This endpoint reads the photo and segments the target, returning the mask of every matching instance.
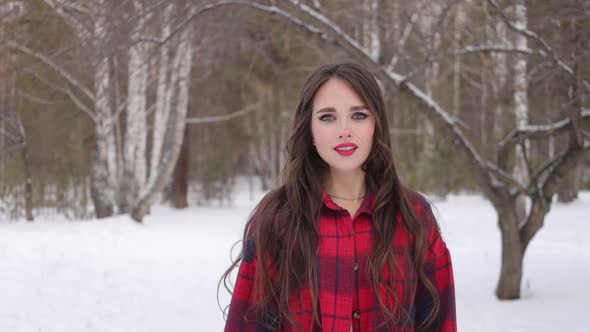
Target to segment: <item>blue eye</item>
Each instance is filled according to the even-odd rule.
[[[319,117],[320,122],[321,121],[329,121],[334,119],[332,118],[334,118],[332,114],[325,114]]]
[[[353,114],[353,119],[357,119],[361,120],[366,118],[369,116],[366,114],[361,112],[357,112]]]

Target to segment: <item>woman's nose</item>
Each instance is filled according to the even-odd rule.
[[[351,133],[350,124],[349,125],[348,121],[344,121],[341,125],[339,133],[339,138],[347,137],[351,137]]]

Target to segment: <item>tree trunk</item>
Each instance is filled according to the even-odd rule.
[[[584,61],[583,54],[587,53],[587,43],[581,36],[582,32],[580,31],[582,24],[579,19],[563,20],[561,32],[564,37],[561,41],[564,45],[563,49],[569,51],[574,60],[572,66],[574,73],[568,91],[568,95],[571,100],[567,108],[567,112],[570,118],[576,118],[575,114],[579,113],[583,105],[583,101],[584,97],[580,90],[583,70],[587,65]],[[559,202],[568,203],[577,199],[581,183],[581,166],[583,159],[573,167],[571,171],[564,175],[564,179],[557,192]],[[568,135],[569,144],[581,146],[585,143],[580,130],[576,130]]]
[[[152,173],[145,187],[132,209],[131,216],[136,222],[142,222],[143,218],[148,211],[156,196],[159,193],[164,189],[166,182],[172,175],[180,152],[186,124],[186,116],[189,104],[189,92],[191,73],[193,54],[194,50],[193,45],[193,29],[190,23],[180,33],[178,48],[174,60],[173,74],[176,74],[177,79],[169,83],[174,85],[169,88],[175,92],[174,111],[171,117],[170,127],[167,128],[164,140],[166,143],[166,150],[162,152],[162,158],[158,168],[150,170]],[[191,12],[195,11],[192,6]]]
[[[461,56],[457,55],[453,61],[453,87],[452,110],[452,114],[457,118],[461,113]],[[463,28],[465,21],[465,12],[462,4],[457,4],[457,11],[454,18],[454,30],[453,45],[455,49],[459,49],[461,44],[462,34]]]
[[[381,53],[381,46],[379,29],[378,20],[380,5],[378,0],[363,0],[363,6],[365,13],[365,19],[363,23],[363,39],[362,43],[369,51],[370,56],[372,60],[378,63],[380,59]]]
[[[132,45],[129,50],[128,79],[128,97],[124,151],[123,176],[121,180],[121,195],[120,212],[127,212],[134,199],[144,187],[147,175],[146,158],[147,128],[147,115],[146,106],[147,102],[148,60],[149,49],[147,43],[138,41],[145,33],[146,22],[149,18],[143,12],[143,6],[138,1],[134,1],[135,10],[138,16],[138,23],[133,27],[132,36]]]
[[[97,63],[94,75],[94,80],[95,102],[94,108],[96,113],[95,134],[95,150],[92,161],[91,170],[91,195],[94,205],[96,218],[103,218],[111,216],[115,213],[115,194],[117,167],[117,159],[116,142],[114,130],[114,121],[109,100],[110,78],[110,68],[108,56],[104,55],[107,37],[106,26],[106,18],[104,13],[99,13],[94,26],[94,46],[97,57]]]
[[[96,143],[91,164],[91,196],[94,205],[96,218],[105,218],[114,215],[114,189],[110,187],[109,178],[110,175],[109,170],[107,156],[109,152],[109,142],[106,136],[112,134],[108,124],[105,124],[106,120],[100,120],[95,125],[95,137]]]
[[[190,145],[189,141],[190,137],[188,128],[185,128],[184,138],[178,159],[176,165],[173,180],[171,194],[171,200],[174,207],[178,209],[188,208],[187,192],[188,194],[188,178],[190,157],[189,153]]]
[[[164,138],[169,119],[171,108],[174,89],[171,85],[176,78],[172,77],[173,65],[170,60],[171,44],[170,40],[160,46],[160,57],[159,62],[157,87],[156,96],[156,107],[153,122],[153,126],[151,150],[151,160],[148,172],[148,177],[152,177],[152,172],[156,172],[161,162],[161,153],[164,142]],[[171,23],[173,12],[175,8],[174,3],[168,3],[162,16],[162,39],[168,38],[172,32]]]
[[[501,52],[491,54],[492,59],[494,59],[493,71],[494,77],[490,81],[494,93],[495,103],[492,119],[492,125],[491,136],[493,141],[495,142],[502,138],[505,133],[505,128],[502,127],[503,123],[501,121],[504,117],[504,103],[503,99],[500,95],[505,87],[509,74],[506,54]],[[494,30],[496,40],[499,45],[510,47],[512,43],[508,38],[506,24],[502,21],[497,21]],[[486,27],[492,24],[489,13],[487,1],[483,1],[484,10],[486,14]]]
[[[528,124],[529,115],[528,94],[527,61],[525,55],[515,55],[516,60],[513,66],[514,74],[514,105],[516,121],[516,128],[519,129],[525,128]],[[524,140],[523,144],[516,145],[516,161],[513,172],[515,179],[526,186],[529,181],[529,176],[528,166],[526,160],[530,154],[530,141]],[[523,29],[527,29],[527,8],[524,0],[517,0],[514,6],[515,20],[515,25]],[[519,217],[518,224],[520,225],[525,222],[524,218],[527,214],[526,210],[526,206],[528,199],[524,194],[519,194],[516,200],[517,216]],[[514,46],[518,48],[527,48],[528,44],[525,36],[519,34],[515,34],[514,39]]]
[[[436,141],[434,129],[434,125],[428,117],[423,117],[417,127],[425,133],[423,137],[423,144],[421,153],[422,157],[419,162],[419,167],[420,177],[427,178],[427,174],[429,174],[436,156]],[[439,10],[438,6],[434,5],[429,9],[433,11],[424,12],[422,17],[419,18],[421,27],[424,35],[431,36],[432,40],[426,39],[430,42],[426,47],[431,54],[436,54],[440,45],[440,34],[434,31],[434,13],[437,13]],[[439,65],[437,61],[433,61],[425,70],[425,80],[424,85],[427,96],[433,98],[439,77]],[[430,185],[433,183],[427,180],[426,185]]]
[[[34,219],[32,211],[33,209],[33,200],[32,179],[30,169],[29,159],[28,152],[28,147],[25,138],[25,142],[21,151],[25,175],[25,207],[26,217],[27,221],[32,222]]]
[[[17,76],[15,71],[11,71],[11,75],[10,102],[10,107],[15,116],[16,123],[20,132],[20,137],[22,141],[21,154],[25,177],[25,188],[24,192],[25,200],[25,210],[26,220],[30,222],[34,221],[33,212],[33,195],[32,180],[29,156],[28,137],[23,124],[22,119],[18,110]],[[11,62],[16,63],[14,57]],[[0,149],[4,146],[0,145]],[[0,137],[4,137],[2,134]]]
[[[523,267],[523,257],[524,253],[519,234],[518,219],[514,207],[504,207],[498,210],[499,226],[501,234],[502,251],[501,258],[501,267],[500,276],[496,290],[496,295],[498,299],[506,300],[519,299],[521,295],[520,290]],[[506,205],[511,204],[507,200]]]

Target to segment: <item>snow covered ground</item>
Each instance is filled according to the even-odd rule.
[[[230,247],[241,235],[244,223],[260,194],[252,202],[245,191],[238,194],[232,207],[193,207],[183,211],[175,211],[166,207],[156,207],[143,224],[137,224],[124,216],[98,221],[71,222],[54,217],[39,218],[33,223],[0,221],[0,332],[26,331],[37,332],[113,331],[138,332],[165,331],[222,331],[224,323],[217,301],[217,281],[229,262]],[[570,205],[554,204],[543,228],[533,241],[526,255],[522,301],[498,302],[493,294],[498,276],[500,245],[495,213],[490,204],[478,195],[453,196],[443,202],[434,201],[439,222],[453,258],[456,286],[459,330],[469,332],[590,331],[586,318],[590,293],[590,192],[583,192],[579,200]],[[229,303],[229,298],[223,291],[220,300],[223,306]]]

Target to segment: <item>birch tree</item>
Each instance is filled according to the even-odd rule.
[[[177,71],[172,71],[172,65],[170,58],[170,54],[173,49],[172,42],[168,39],[172,32],[173,17],[175,6],[173,3],[168,3],[164,8],[161,20],[161,38],[166,41],[161,45],[159,53],[157,89],[156,92],[156,106],[154,116],[152,139],[152,148],[151,155],[150,170],[155,170],[159,167],[166,128],[168,123],[171,110],[174,91],[172,82],[176,82]]]
[[[380,61],[381,53],[381,44],[379,27],[378,22],[378,16],[380,12],[379,0],[363,0],[363,7],[365,14],[365,19],[363,23],[363,44],[368,50],[373,61],[377,63]]]
[[[88,54],[92,55],[90,59],[89,67],[94,69],[91,72],[92,82],[86,83],[74,74],[70,72],[53,59],[26,46],[10,41],[6,44],[12,48],[37,59],[59,74],[68,85],[59,89],[71,99],[73,103],[95,123],[95,148],[91,165],[91,195],[95,208],[96,218],[102,218],[110,216],[115,212],[115,197],[118,169],[116,143],[114,128],[115,115],[111,103],[111,85],[110,70],[109,39],[108,20],[109,8],[105,0],[98,0],[92,3],[78,1],[50,0],[43,1],[48,6],[69,26],[79,42],[89,50]]]
[[[120,210],[124,212],[128,211],[130,205],[144,187],[147,176],[147,157],[146,153],[147,141],[147,109],[148,67],[151,48],[149,43],[143,40],[148,36],[147,24],[152,14],[146,10],[146,6],[142,1],[134,0],[132,5],[137,21],[131,28],[131,45],[129,49],[127,109],[126,110],[126,126],[124,150],[124,168],[122,180]]]
[[[439,16],[442,9],[439,3],[429,3],[423,7],[424,9],[418,19],[418,25],[422,32],[422,35],[426,36],[426,43],[425,47],[429,55],[433,54],[439,51],[440,43],[440,34],[437,30],[436,19]],[[425,133],[424,144],[418,166],[423,170],[421,174],[427,174],[428,170],[432,168],[435,154],[435,129],[433,124],[427,116],[426,119],[418,124]],[[432,63],[428,64],[425,70],[424,89],[429,99],[432,98],[439,78],[439,65],[437,61],[433,61]]]
[[[152,159],[152,166],[145,186],[135,201],[131,213],[131,217],[140,223],[158,194],[164,189],[166,182],[172,175],[181,147],[186,124],[186,117],[189,104],[189,91],[194,48],[192,20],[179,31],[178,44],[175,55],[171,62],[168,85],[161,89],[165,91],[165,108],[170,110],[167,121],[162,121],[165,125],[165,130],[161,137],[163,142],[157,160]],[[195,17],[197,10],[194,6],[189,6],[188,11],[189,18]]]
[[[109,32],[105,0],[97,0],[91,11],[94,20],[91,31],[87,32],[80,23],[75,23],[80,40],[87,40],[86,35],[91,34],[93,37],[91,42],[95,56],[95,67],[93,87],[95,92],[94,101],[94,111],[96,147],[91,168],[91,195],[94,202],[96,217],[101,218],[111,216],[115,212],[117,179],[118,170],[117,157],[117,148],[115,134],[115,123],[116,119],[110,102],[111,94],[110,60],[107,51]],[[58,13],[62,11],[58,8]]]
[[[522,130],[528,126],[529,115],[527,65],[527,59],[525,55],[521,54],[515,54],[515,60],[513,63],[513,85],[514,111],[517,130]],[[516,146],[516,160],[513,173],[516,180],[525,185],[529,180],[529,172],[526,160],[527,156],[530,155],[530,142],[526,138],[522,143]],[[514,17],[513,24],[518,29],[527,30],[527,8],[524,0],[515,0],[513,8]],[[521,193],[516,196],[517,205],[516,209],[518,220],[518,224],[521,225],[526,222],[527,196]],[[516,49],[525,49],[528,47],[527,38],[521,34],[513,34],[514,39],[513,44]]]
[[[63,85],[53,88],[68,97],[77,108],[91,119],[94,125],[94,151],[91,166],[91,193],[97,218],[107,217],[116,213],[130,213],[135,220],[141,221],[171,176],[182,144],[190,98],[189,89],[191,81],[194,49],[194,22],[199,14],[208,9],[199,3],[181,1],[165,2],[153,0],[135,0],[124,3],[102,0],[91,2],[72,0],[42,0],[47,6],[69,28],[76,39],[73,43],[87,57],[78,59],[78,66],[88,72],[76,70],[63,65],[59,60],[15,41],[8,41],[9,47],[37,60],[58,74],[63,80]],[[122,69],[121,63],[127,67],[121,70],[126,74],[126,91],[121,91],[119,77],[115,74]],[[201,122],[206,123],[208,119],[191,119],[194,123]],[[148,136],[152,141],[148,145]]]

